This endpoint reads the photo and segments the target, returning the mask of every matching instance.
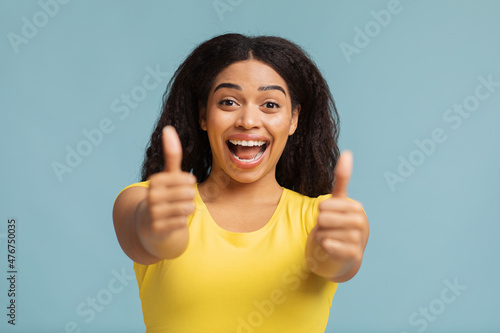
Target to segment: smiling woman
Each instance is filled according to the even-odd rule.
[[[200,127],[207,132],[212,154],[212,173],[227,175],[228,181],[232,180],[241,183],[265,184],[266,186],[275,185],[268,190],[281,194],[281,186],[277,183],[275,175],[276,166],[280,158],[289,136],[296,130],[300,104],[292,110],[291,101],[287,96],[288,88],[286,82],[278,75],[274,69],[265,63],[254,59],[233,63],[219,73],[214,80],[215,89],[209,93],[206,106],[200,107]],[[212,184],[209,176],[199,189],[203,189]]]
[[[134,262],[147,332],[324,332],[337,285],[352,278],[359,270],[368,238],[368,221],[361,204],[347,197],[347,187],[352,166],[350,152],[339,158],[338,139],[338,117],[328,85],[317,68],[300,47],[282,38],[265,36],[249,37],[237,34],[226,34],[207,41],[196,48],[179,67],[167,88],[161,113],[146,153],[141,182],[132,184],[121,191],[115,201],[113,216],[117,238],[123,250]]]
[[[199,121],[200,110],[207,106],[209,96],[228,86],[223,86],[215,91],[215,78],[231,64],[252,59],[264,63],[275,71],[288,88],[287,101],[291,102],[291,110],[296,108],[300,101],[301,115],[296,133],[290,137],[276,170],[278,182],[285,187],[310,196],[316,196],[330,192],[333,180],[333,169],[340,154],[336,141],[339,134],[337,112],[328,85],[315,65],[300,47],[282,38],[264,36],[251,38],[237,34],[226,34],[207,41],[196,48],[179,67],[170,82],[165,93],[161,115],[151,138],[151,144],[147,151],[142,173],[142,181],[147,180],[149,176],[162,170],[164,164],[161,140],[163,128],[168,125],[174,126],[178,132],[183,152],[182,169],[193,173],[201,184],[208,176],[213,162],[207,133],[201,129]],[[302,166],[300,174],[296,166],[297,162]],[[237,84],[233,82],[219,81],[223,83]],[[226,105],[231,106],[232,102],[225,101]],[[284,89],[284,84],[279,85]]]

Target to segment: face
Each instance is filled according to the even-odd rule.
[[[287,85],[283,79],[273,68],[262,62],[255,60],[248,60],[232,64],[218,74],[210,91],[206,108],[200,108],[200,127],[207,132],[212,152],[212,174],[226,173],[233,181],[240,183],[250,183],[267,181],[276,183],[275,174],[276,166],[287,142],[288,136],[292,135],[296,129],[300,105],[292,111],[290,95]]]

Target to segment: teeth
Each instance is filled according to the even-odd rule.
[[[260,151],[254,158],[248,159],[241,159],[233,153],[231,151],[231,153],[234,157],[240,161],[245,162],[251,162],[256,160],[262,156],[263,152],[264,151]]]
[[[235,145],[246,146],[251,146],[249,147],[256,146],[261,146],[265,144],[267,142],[263,141],[255,141],[249,140],[251,141],[241,140],[230,140],[228,141]]]

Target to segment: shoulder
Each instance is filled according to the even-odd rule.
[[[324,200],[325,200],[331,197],[331,194],[319,195],[321,196],[315,197],[310,197],[294,191],[286,188],[284,188],[284,190],[286,194],[286,201],[294,205],[300,205],[304,207],[315,206],[317,207],[318,204]]]
[[[310,197],[286,188],[284,190],[284,201],[286,216],[292,221],[292,225],[300,226],[300,234],[309,234],[316,222],[318,211],[318,207],[319,203],[331,197],[331,194],[327,194],[316,197]]]
[[[149,188],[149,181],[142,181],[144,182],[139,182],[131,184],[127,186],[120,191],[115,198],[115,204],[117,201],[121,201],[125,198],[129,199],[130,195],[135,196],[136,192],[132,193],[127,192],[124,194],[125,191],[131,188]]]
[[[144,181],[131,184],[125,187],[122,191],[129,188],[133,187],[137,187],[137,186],[141,187],[145,187],[148,188],[149,186],[150,181],[148,180]]]
[[[287,202],[290,202],[294,204],[301,204],[305,206],[316,206],[316,207],[324,200],[332,198],[332,193],[316,196],[318,197],[310,197],[294,191],[286,188],[284,188],[287,194],[287,199],[286,197]],[[357,202],[357,201],[351,198],[347,197],[348,200],[352,201]]]
[[[118,194],[117,197],[124,191],[130,188],[135,187],[142,187],[149,188],[149,180],[141,182],[139,182],[131,184],[122,189]]]

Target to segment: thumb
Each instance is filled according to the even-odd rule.
[[[339,158],[334,172],[335,180],[334,187],[332,191],[332,197],[347,197],[347,190],[351,175],[352,174],[353,160],[352,152],[348,150],[344,150]]]
[[[162,134],[163,149],[165,165],[164,167],[164,171],[171,172],[182,171],[181,167],[182,157],[182,146],[180,140],[176,131],[173,126],[167,126],[163,128]]]

